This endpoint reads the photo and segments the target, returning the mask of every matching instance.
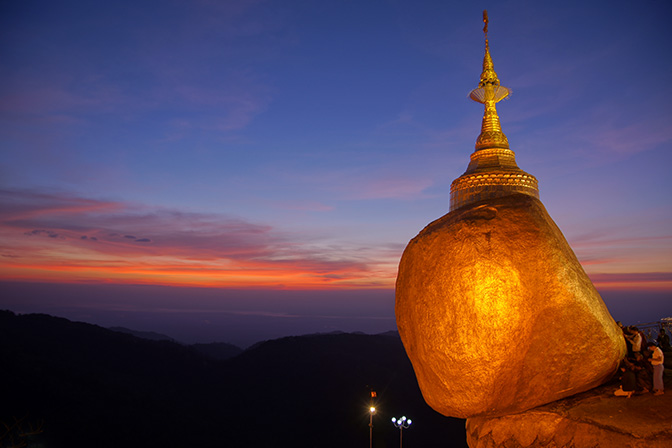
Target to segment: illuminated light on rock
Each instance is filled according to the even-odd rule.
[[[622,334],[564,237],[539,200],[536,178],[519,169],[501,131],[493,101],[486,108],[482,130],[467,172],[453,183],[450,213],[431,223],[408,244],[400,262],[396,286],[396,314],[398,329],[426,402],[441,414],[455,417],[496,416],[519,412],[593,388],[611,377],[626,352]],[[507,96],[486,86],[499,85],[489,53],[486,33],[486,54],[480,88],[491,91],[471,96],[501,98]]]

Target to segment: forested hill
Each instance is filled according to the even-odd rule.
[[[27,446],[62,447],[264,447],[366,447],[369,442],[369,416],[370,390],[375,389],[377,412],[373,418],[373,447],[397,447],[400,433],[389,420],[404,414],[413,420],[412,428],[404,431],[404,447],[466,447],[464,421],[441,416],[425,404],[399,338],[395,335],[332,334],[282,338],[258,344],[231,359],[217,359],[192,346],[184,346],[171,341],[153,341],[91,325],[45,315],[17,315],[8,311],[0,311],[0,421],[10,427],[9,432],[0,424],[0,448],[24,442]]]

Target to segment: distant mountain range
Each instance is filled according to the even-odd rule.
[[[209,358],[222,360],[231,358],[240,354],[243,350],[235,345],[226,343],[200,343],[198,344],[188,345]],[[164,341],[177,342],[176,340],[166,335],[154,332],[137,331],[122,327],[109,327],[110,330],[132,335],[139,338],[156,341]]]
[[[109,329],[41,314],[20,315],[0,310],[0,423],[0,447],[15,445],[57,447],[261,447],[366,447],[369,443],[369,411],[371,390],[376,391],[373,425],[373,447],[398,447],[400,431],[391,424],[391,418],[406,415],[414,421],[411,428],[403,432],[404,447],[466,447],[464,420],[447,418],[430,409],[422,398],[410,363],[396,332],[376,335],[337,333],[284,338],[260,343],[244,351],[229,344],[181,345],[164,336],[155,341],[126,329]]]
[[[110,330],[123,333],[130,334],[139,338],[157,341],[166,341],[177,342],[176,340],[166,335],[160,333],[144,331],[139,331],[130,329],[123,327],[109,327]]]

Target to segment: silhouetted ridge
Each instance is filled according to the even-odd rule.
[[[139,331],[130,329],[123,327],[109,327],[110,330],[123,333],[129,334],[139,338],[157,341],[163,341],[161,340],[176,342],[174,339],[166,335],[154,332],[143,331]]]
[[[44,421],[44,432],[34,440],[50,447],[197,447],[204,446],[297,447],[326,447],[365,446],[368,442],[368,408],[370,387],[377,391],[379,412],[374,418],[374,447],[397,446],[399,432],[390,424],[390,418],[405,413],[413,418],[414,426],[404,438],[412,446],[435,447],[465,447],[464,421],[445,418],[429,408],[422,399],[409,362],[398,339],[377,335],[343,334],[303,336],[267,341],[226,361],[212,359],[194,348],[167,341],[150,341],[96,326],[43,315],[21,315],[0,311],[0,356],[3,361],[0,382],[0,422],[26,417],[27,422]]]

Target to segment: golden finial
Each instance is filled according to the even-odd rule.
[[[489,21],[486,9],[483,14],[485,41],[485,53],[483,63],[483,67],[478,88],[473,90],[470,94],[470,98],[475,101],[485,105],[485,112],[483,118],[481,133],[478,138],[476,145],[476,149],[494,148],[508,148],[508,140],[502,131],[495,104],[508,96],[511,92],[508,88],[501,86],[490,55],[488,38],[487,34]]]

